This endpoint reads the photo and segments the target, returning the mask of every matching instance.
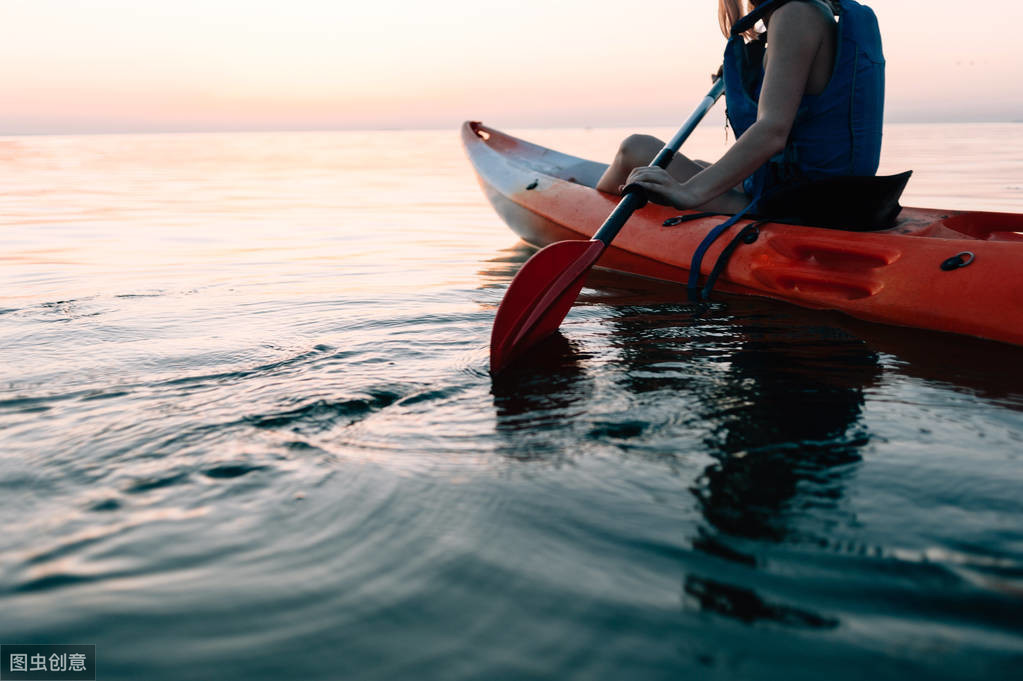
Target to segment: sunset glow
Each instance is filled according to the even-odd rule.
[[[703,92],[709,74],[719,64],[724,41],[717,30],[714,0],[645,2],[643,15],[630,3],[480,1],[471,3],[381,0],[372,4],[310,0],[289,3],[230,0],[159,2],[147,0],[69,3],[58,0],[5,2],[0,78],[0,134],[122,131],[452,127],[465,118],[480,118],[505,126],[673,124]],[[1016,86],[1023,45],[996,32],[996,28],[1023,23],[1023,7],[1013,4],[998,8],[998,15],[967,10],[951,0],[911,3],[900,0],[869,1],[880,19],[888,62],[888,119],[894,121],[1023,120],[1023,89]]]

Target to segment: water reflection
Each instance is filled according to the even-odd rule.
[[[976,338],[881,325],[871,325],[853,320],[848,323],[874,348],[888,356],[892,362],[898,365],[899,373],[936,385],[946,387],[957,393],[973,395],[1018,412],[1023,410],[1023,355],[1019,347]]]
[[[791,327],[769,317],[729,312],[729,305],[695,306],[676,303],[656,305],[617,305],[606,308],[610,337],[600,339],[618,359],[605,367],[583,367],[581,350],[560,334],[492,385],[498,432],[504,436],[505,449],[519,458],[551,457],[554,452],[578,451],[587,439],[619,444],[624,453],[638,445],[664,459],[685,458],[694,450],[714,458],[689,486],[705,521],[689,541],[694,551],[752,569],[758,569],[758,557],[749,550],[750,542],[818,542],[830,524],[852,522],[841,509],[844,489],[871,438],[862,418],[865,393],[882,375],[878,355],[863,340],[831,327]],[[685,601],[705,610],[746,622],[765,620],[796,627],[831,628],[838,624],[834,617],[771,600],[744,585],[730,584],[718,575],[697,574],[687,565],[683,588]],[[630,406],[614,425],[632,428],[593,428],[594,383],[611,379],[630,399]],[[584,437],[573,424],[587,423]]]
[[[864,407],[870,396],[897,394],[893,389],[911,377],[1020,406],[1016,351],[957,337],[952,345],[946,337],[860,323],[841,316],[733,297],[701,308],[680,302],[680,289],[595,272],[581,298],[583,322],[521,368],[492,386],[500,454],[522,460],[555,460],[594,453],[617,453],[624,468],[642,461],[658,463],[629,475],[660,491],[661,512],[678,519],[683,550],[676,559],[682,608],[752,626],[760,624],[797,630],[832,631],[847,617],[840,606],[818,603],[803,589],[829,588],[828,563],[820,558],[863,527],[850,498],[866,451],[885,442],[867,424]],[[695,524],[674,510],[676,506],[698,512]],[[622,557],[640,565],[649,555]],[[806,561],[811,571],[803,574],[798,566]],[[807,586],[803,579],[822,580]]]
[[[758,566],[757,556],[734,545],[749,540],[775,542],[808,539],[799,525],[835,514],[846,483],[871,435],[861,420],[865,389],[876,383],[881,373],[878,357],[862,340],[830,329],[810,328],[799,331],[749,317],[731,316],[723,305],[696,310],[687,332],[651,323],[649,315],[625,307],[614,311],[624,368],[621,386],[636,393],[689,394],[696,399],[679,407],[692,409],[707,425],[704,443],[714,460],[690,487],[706,523],[691,540],[693,550],[751,569]],[[743,585],[731,584],[717,576],[688,572],[683,583],[684,601],[704,611],[750,623],[762,620],[797,628],[831,629],[839,623],[834,617],[772,600]],[[680,359],[693,366],[687,370],[678,368]],[[684,315],[685,308],[672,311]]]
[[[809,502],[800,495],[813,494],[815,503],[841,496],[841,480],[870,438],[861,420],[865,389],[880,377],[878,357],[863,341],[843,333],[824,329],[796,330],[730,314],[721,306],[707,308],[691,318],[689,329],[653,323],[648,309],[616,308],[613,316],[623,368],[620,385],[635,394],[657,392],[662,400],[670,394],[695,397],[678,408],[692,410],[706,425],[705,444],[715,459],[692,488],[708,523],[720,532],[748,538],[781,541],[789,533],[787,511]],[[667,313],[684,316],[687,310],[680,307]]]
[[[593,392],[592,381],[586,376],[581,363],[584,356],[577,346],[558,332],[532,349],[528,357],[509,365],[500,375],[493,377],[491,392],[497,419],[497,432],[503,442],[499,450],[515,459],[536,459],[564,453],[572,447],[563,439],[571,430],[568,426],[585,411],[585,406]]]
[[[499,420],[499,427],[515,428],[511,423],[515,418],[534,411],[564,408],[588,396],[588,392],[579,388],[584,376],[580,361],[583,356],[576,345],[558,331],[535,347],[527,358],[517,360],[508,366],[506,370],[492,377],[492,393]]]
[[[831,629],[837,627],[839,622],[833,617],[816,614],[807,610],[783,604],[768,602],[751,589],[728,584],[715,580],[691,575],[686,578],[684,588],[686,594],[691,600],[696,602],[702,610],[719,614],[750,624],[760,621],[769,621],[791,627],[817,629]]]
[[[525,243],[520,241],[509,247],[502,249],[499,255],[484,260],[484,268],[476,271],[481,281],[477,284],[479,289],[504,289],[522,266],[537,250]]]
[[[774,316],[783,316],[790,326],[818,330],[823,333],[859,339],[880,357],[880,361],[887,367],[896,367],[900,375],[922,380],[933,385],[937,384],[961,394],[967,394],[998,402],[999,406],[1023,411],[1023,366],[1019,347],[971,337],[861,321],[839,313],[812,310],[760,300],[747,303],[775,309]]]
[[[882,375],[878,355],[863,340],[833,327],[787,326],[772,317],[730,313],[728,305],[700,306],[677,304],[608,306],[609,338],[599,339],[618,359],[606,368],[585,369],[580,347],[559,333],[492,382],[498,433],[518,456],[531,447],[540,452],[579,450],[579,438],[618,443],[624,452],[640,443],[666,460],[687,454],[685,448],[709,453],[714,459],[690,487],[710,529],[725,536],[771,541],[813,539],[795,521],[807,518],[807,508],[836,510],[842,497],[844,480],[853,471],[871,437],[861,418],[865,393]],[[595,423],[594,382],[609,379],[631,397],[629,408],[609,423]],[[696,423],[703,441],[671,437],[681,423],[690,428]],[[693,541],[697,549],[720,553],[720,546],[703,533]],[[574,425],[583,421],[584,437]],[[648,435],[656,430],[668,438]]]
[[[880,377],[877,355],[856,338],[798,339],[765,330],[748,337],[730,358],[721,380],[703,383],[700,407],[715,426],[706,443],[717,461],[707,468],[693,490],[710,525],[724,533],[749,538],[779,541],[791,533],[790,515],[802,516],[805,505],[834,506],[842,494],[844,478],[861,458],[861,450],[869,441],[869,434],[861,420],[865,389]]]

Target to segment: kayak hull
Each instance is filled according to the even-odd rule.
[[[762,224],[756,242],[738,246],[718,280],[716,290],[737,294],[763,296],[811,308],[836,310],[864,320],[969,335],[1023,346],[1023,214],[905,208],[893,229],[864,233],[776,223]],[[590,239],[621,198],[592,188],[607,166],[535,145],[472,121],[462,125],[462,141],[485,194],[503,220],[526,242],[539,248],[563,240]],[[599,267],[681,284],[688,280],[691,256],[706,234],[725,219],[718,216],[696,219],[666,228],[665,220],[697,211],[680,212],[672,208],[650,204],[637,211],[595,264]],[[731,237],[754,220],[741,220],[712,245],[703,260],[701,275],[707,276]],[[958,255],[968,265],[944,270],[941,265]]]

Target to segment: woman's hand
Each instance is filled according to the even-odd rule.
[[[681,210],[693,207],[702,203],[685,184],[680,183],[661,167],[641,167],[633,169],[627,180],[627,184],[637,184],[645,190],[650,201],[664,205],[669,205]],[[623,191],[625,186],[621,186],[618,191]]]

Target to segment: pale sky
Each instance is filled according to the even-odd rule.
[[[716,23],[716,0],[661,0],[598,2],[575,0],[132,0],[4,0],[0,5],[0,134],[60,132],[453,127],[465,119],[480,119],[499,127],[548,126],[677,125],[707,91],[709,74],[720,64],[724,42]],[[1015,35],[1023,24],[1023,3],[971,4],[955,0],[874,0],[868,3],[879,15],[888,65],[887,121],[1012,121],[1023,120],[1023,42]]]

